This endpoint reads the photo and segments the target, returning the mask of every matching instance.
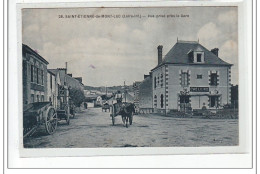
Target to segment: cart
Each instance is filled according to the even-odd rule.
[[[102,113],[104,109],[105,111],[106,113],[108,109],[110,113],[110,105],[108,103],[104,103],[106,104],[103,104],[102,109]]]
[[[65,103],[66,104],[62,104],[57,110],[57,117],[61,122],[61,120],[65,120],[68,125],[70,124],[70,112],[69,112],[70,110],[69,105]]]
[[[27,105],[24,106],[23,111],[23,136],[24,138],[32,135],[41,127],[43,126],[45,131],[45,133],[49,135],[54,133],[57,127],[57,114],[55,109],[51,104],[50,102],[37,102],[35,103],[31,103]]]
[[[67,87],[65,86],[59,86],[58,97],[57,115],[57,118],[60,120],[65,120],[68,125],[70,124],[70,110],[69,95],[69,91]]]
[[[134,105],[133,103],[129,103],[126,102],[122,103],[117,103],[113,104],[111,108],[112,108],[110,116],[111,116],[112,121],[112,125],[115,125],[115,117],[119,115],[123,116],[122,117],[123,124],[127,127],[128,127],[128,122],[129,120],[129,124],[132,125],[133,117],[135,110]]]
[[[76,113],[75,109],[76,107],[73,101],[71,100],[73,99],[69,99],[69,111],[71,112],[69,112],[72,118],[75,118],[75,111]]]

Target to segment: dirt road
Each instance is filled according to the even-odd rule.
[[[116,117],[116,124],[113,126],[108,112],[102,112],[100,108],[91,108],[76,114],[75,119],[71,119],[70,125],[66,125],[65,122],[60,122],[55,133],[56,134],[46,136],[37,134],[29,138],[24,141],[24,146],[31,148],[59,148],[74,147],[78,148],[87,147],[157,147],[188,146],[192,147],[197,146],[229,146],[238,144],[238,119],[207,119],[185,118],[177,118],[165,117],[153,114],[154,115],[134,115],[133,124],[127,128],[123,126],[121,117]]]

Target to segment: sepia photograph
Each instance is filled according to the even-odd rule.
[[[239,81],[238,6],[185,6],[181,7],[108,7],[96,8],[92,7],[72,8],[21,8],[21,38],[22,80],[22,136],[23,149],[47,148],[128,148],[151,147],[222,147],[239,146]]]

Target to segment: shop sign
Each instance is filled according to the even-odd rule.
[[[209,92],[209,87],[190,87],[190,92]]]

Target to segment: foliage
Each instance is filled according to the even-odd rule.
[[[70,88],[69,94],[71,99],[75,105],[76,107],[80,107],[81,103],[83,103],[85,99],[84,92],[81,90],[77,88]]]

